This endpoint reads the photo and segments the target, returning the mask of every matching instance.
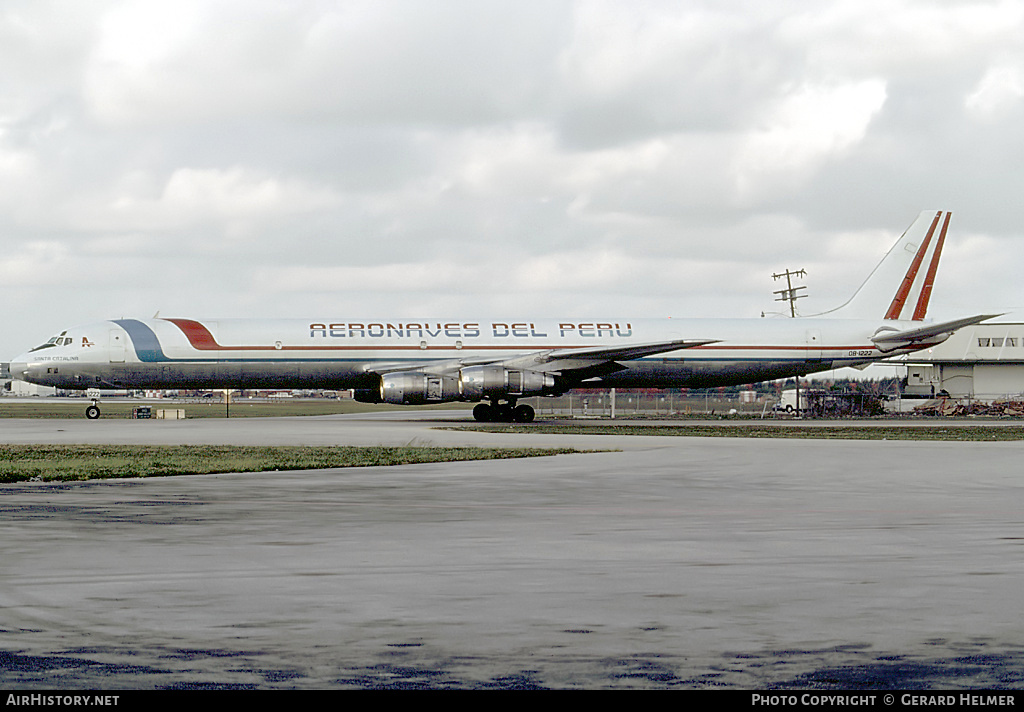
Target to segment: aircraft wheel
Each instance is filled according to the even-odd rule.
[[[86,408],[86,417],[89,419],[98,419],[100,416],[100,410],[96,405],[91,405]]]
[[[474,407],[473,411],[473,415],[476,421],[481,422],[489,422],[495,419],[494,409],[488,404],[481,403]]]
[[[528,423],[533,422],[535,415],[534,409],[531,406],[523,404],[516,407],[514,411],[514,421],[520,423]]]

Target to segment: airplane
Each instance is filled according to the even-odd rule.
[[[958,329],[999,315],[979,315],[938,323],[924,321],[951,218],[949,211],[922,211],[847,303],[815,317],[731,319],[614,319],[601,315],[597,319],[524,319],[520,321],[476,319],[369,319],[357,313],[323,314],[312,320],[125,318],[102,321],[68,329],[11,361],[11,377],[61,389],[241,389],[264,388],[353,389],[357,401],[414,405],[457,401],[478,402],[472,413],[477,421],[532,422],[534,409],[517,401],[526,396],[557,396],[573,388],[698,388],[748,384],[869,363],[937,345]],[[96,401],[86,409],[87,418],[100,417]]]

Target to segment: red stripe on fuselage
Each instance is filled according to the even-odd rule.
[[[176,325],[184,334],[193,348],[200,351],[382,351],[488,351],[521,351],[525,349],[535,351],[589,347],[593,344],[558,344],[548,345],[526,344],[498,345],[464,345],[461,349],[453,345],[432,344],[425,347],[417,345],[324,345],[260,346],[221,346],[206,326],[195,320],[168,317],[166,320]],[[680,350],[693,351],[841,351],[874,349],[873,345],[812,347],[805,345],[707,345]]]

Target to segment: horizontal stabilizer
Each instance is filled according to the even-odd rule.
[[[927,340],[943,335],[947,335],[961,328],[1000,316],[1001,315],[981,315],[944,322],[931,324],[917,328],[902,330],[888,330],[884,327],[877,332],[871,339],[881,350],[888,350]]]

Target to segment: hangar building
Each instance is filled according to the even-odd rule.
[[[955,333],[941,345],[906,356],[907,383],[904,389],[904,396],[927,396],[947,394],[951,397],[989,401],[1005,399],[1019,399],[1024,392],[1024,323],[986,323],[963,328]]]

